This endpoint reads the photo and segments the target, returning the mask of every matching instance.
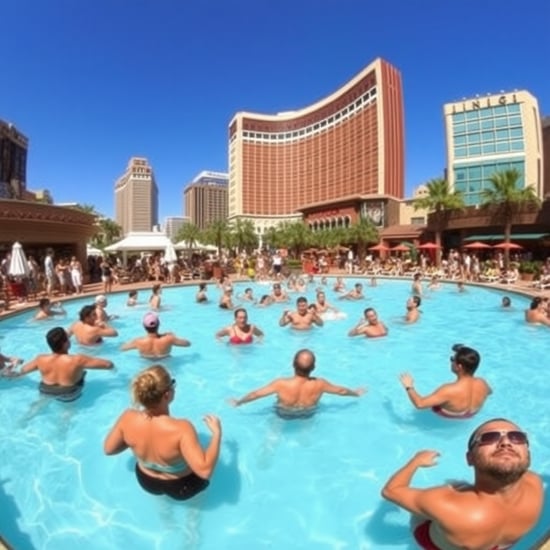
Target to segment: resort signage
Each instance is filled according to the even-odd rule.
[[[474,99],[468,102],[464,102],[461,104],[453,104],[452,109],[453,114],[459,112],[474,110],[478,110],[484,108],[501,105],[505,105],[509,103],[517,103],[517,99],[516,94],[511,94],[507,95],[502,95],[497,97],[493,96],[485,98]],[[460,111],[460,105],[462,105],[462,109]]]

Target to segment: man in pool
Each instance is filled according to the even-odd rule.
[[[405,322],[410,324],[414,323],[419,320],[420,314],[419,307],[421,304],[421,297],[417,295],[413,295],[407,300],[406,307],[407,311],[405,317]]]
[[[319,315],[316,309],[312,309],[308,308],[308,303],[306,297],[299,297],[296,301],[296,311],[290,313],[288,310],[284,310],[278,324],[282,327],[291,324],[292,328],[299,330],[306,330],[311,329],[313,325],[322,326],[324,324],[323,320]]]
[[[456,483],[432,488],[416,489],[410,486],[414,474],[418,468],[435,466],[439,452],[430,450],[420,451],[389,479],[382,491],[382,496],[413,514],[411,525],[414,537],[420,547],[429,550],[481,549],[500,550],[509,549],[536,524],[542,510],[543,500],[543,486],[539,476],[528,470],[531,462],[527,435],[516,425],[508,420],[497,418],[483,423],[472,434],[468,442],[466,457],[467,463],[474,468],[474,484]]]
[[[335,385],[325,379],[312,377],[311,373],[315,368],[315,354],[308,349],[302,349],[296,353],[293,360],[294,376],[287,378],[278,378],[263,387],[250,392],[240,399],[230,399],[230,404],[237,407],[241,405],[273,394],[277,394],[277,412],[282,416],[303,416],[313,413],[317,404],[324,393],[328,393],[343,396],[359,397],[366,392],[366,388],[358,388],[354,390],[341,386]]]
[[[65,330],[61,327],[56,327],[48,331],[46,339],[52,353],[39,355],[21,367],[20,371],[9,373],[13,377],[19,377],[39,369],[42,378],[39,387],[40,394],[53,397],[61,401],[72,401],[80,397],[84,384],[85,369],[113,369],[113,361],[81,354],[69,355],[70,340]]]
[[[41,320],[50,319],[57,315],[66,315],[66,311],[63,307],[61,302],[52,303],[49,298],[43,298],[39,300],[38,306],[38,310],[34,317],[34,320]]]
[[[540,324],[550,326],[550,319],[547,314],[546,308],[544,307],[544,303],[542,298],[537,296],[532,299],[529,309],[525,310],[525,321],[530,324]]]
[[[172,346],[188,347],[192,344],[186,339],[180,338],[171,332],[159,334],[160,319],[156,313],[152,312],[147,312],[143,319],[143,326],[147,334],[145,336],[136,338],[131,341],[126,343],[121,346],[122,351],[137,349],[143,358],[156,359],[168,357],[170,354]]]
[[[368,308],[364,310],[364,318],[352,329],[348,332],[348,336],[353,337],[353,336],[362,335],[369,338],[382,337],[388,335],[388,330],[384,323],[378,319],[377,313],[374,308]]]
[[[79,320],[72,325],[67,332],[68,336],[74,335],[79,344],[84,345],[93,345],[101,343],[104,337],[113,337],[118,336],[118,332],[114,328],[109,326],[105,323],[97,323],[96,305],[87,305],[82,307],[79,313]]]
[[[405,373],[400,375],[401,382],[412,404],[418,409],[432,408],[433,412],[447,418],[470,418],[479,411],[487,398],[493,391],[484,379],[474,376],[480,362],[480,355],[475,349],[464,346],[461,344],[457,344],[452,347],[454,353],[450,358],[451,370],[456,376],[456,381],[442,385],[429,395],[424,397],[417,393],[412,375]]]

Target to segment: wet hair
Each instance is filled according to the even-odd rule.
[[[511,305],[511,301],[510,297],[506,296],[505,295],[502,299],[502,306],[507,307],[508,307]]]
[[[418,307],[421,305],[421,297],[417,295],[415,295],[411,297],[413,302],[414,302],[415,306]]]
[[[505,422],[516,425],[511,421],[504,418],[493,418],[484,422],[475,429],[470,436],[468,440],[467,447],[468,451],[472,450],[476,437],[480,430],[486,425],[493,422]]]
[[[63,352],[64,345],[66,344],[69,338],[64,328],[60,327],[56,327],[51,329],[50,329],[46,335],[46,339],[49,346],[53,353],[59,353]]]
[[[138,293],[137,290],[132,290],[130,291],[129,292],[129,297],[132,298],[136,297]]]
[[[236,308],[234,312],[234,318],[236,319],[239,313],[243,313],[247,316],[246,317],[248,316],[247,312],[245,308]]]
[[[48,298],[41,298],[38,305],[40,309],[43,309],[50,304],[50,299]]]
[[[530,304],[530,309],[533,310],[537,309],[538,307],[542,302],[541,298],[539,297],[534,297]]]
[[[259,302],[262,303],[263,303],[269,300],[270,296],[266,294],[262,295]]]
[[[161,289],[161,285],[159,284],[154,284],[152,288],[152,292],[155,294]]]
[[[199,286],[199,291],[207,290],[206,289],[207,286],[206,283],[200,283]]]
[[[455,362],[461,365],[463,369],[467,374],[472,375],[474,374],[478,367],[480,362],[480,356],[478,352],[474,349],[466,346],[462,346],[455,350]]]
[[[369,307],[365,309],[364,312],[363,311],[365,318],[370,311],[371,313],[371,311],[376,313],[374,308],[370,307]]]
[[[246,288],[245,288],[244,292],[246,293],[250,291],[251,292],[252,292],[252,288],[248,287]]]
[[[298,298],[297,297],[296,303],[297,305],[302,303],[306,303],[307,305],[307,298],[303,296],[302,296]]]
[[[172,386],[172,380],[168,371],[162,365],[156,364],[138,373],[132,382],[131,387],[132,399],[135,404],[143,406],[145,408],[150,408],[159,404],[163,396]]]
[[[82,307],[79,313],[79,317],[80,321],[84,322],[84,320],[88,317],[94,312],[96,308],[94,303],[94,305],[87,305]]]
[[[315,355],[310,349],[304,348],[297,351],[293,359],[293,367],[297,376],[308,377],[315,368]],[[309,365],[304,367],[299,361],[300,357],[305,355],[309,356],[311,360]]]

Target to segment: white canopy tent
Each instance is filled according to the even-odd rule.
[[[176,250],[191,250],[198,251],[217,252],[218,248],[214,245],[203,244],[199,242],[194,242],[193,246],[190,246],[190,242],[182,240],[174,245]]]
[[[165,233],[157,232],[129,232],[125,238],[105,248],[105,252],[122,252],[123,260],[123,264],[127,265],[127,256],[128,252],[134,252],[165,251],[171,242]]]
[[[17,277],[28,277],[30,272],[26,256],[21,244],[19,242],[15,242],[12,247],[10,262],[8,268],[8,274]]]

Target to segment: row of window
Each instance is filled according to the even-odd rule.
[[[500,116],[510,114],[518,114],[521,112],[519,103],[512,103],[514,104],[500,105],[492,107],[487,107],[473,110],[466,112],[454,114],[452,118],[455,125],[465,121],[472,121]]]
[[[267,142],[292,142],[301,139],[306,136],[317,134],[337,125],[347,119],[353,114],[363,109],[374,102],[377,97],[377,88],[373,87],[352,103],[348,105],[336,113],[320,121],[301,129],[290,132],[275,132],[265,133],[247,131],[243,131],[242,135],[245,141],[250,142],[262,143]]]
[[[468,145],[468,144],[485,143],[504,140],[523,138],[523,128],[517,128],[505,129],[507,128],[494,131],[486,131],[459,136],[456,137],[454,141],[455,146]]]
[[[484,145],[470,145],[466,147],[455,147],[454,150],[455,158],[465,158],[484,155],[500,153],[521,152],[525,151],[524,142],[521,138],[520,140],[509,141],[483,144]]]
[[[453,135],[455,138],[465,133],[479,132],[482,131],[506,128],[522,128],[522,124],[521,117],[514,115],[515,116],[505,117],[507,116],[497,118],[471,122],[458,124],[453,125]]]

